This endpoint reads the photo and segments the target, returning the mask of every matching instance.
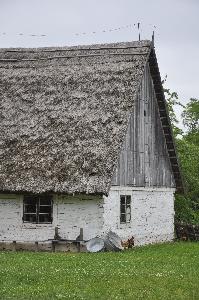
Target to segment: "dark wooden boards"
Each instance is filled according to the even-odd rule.
[[[147,65],[144,74],[141,86],[138,93],[133,112],[131,114],[126,136],[120,155],[117,167],[112,181],[112,185],[135,186],[174,187],[175,185],[171,164],[167,148],[166,137],[164,133],[163,126],[164,123],[160,117],[159,109],[152,79],[150,73],[149,65]],[[169,138],[167,136],[168,142],[170,142]]]

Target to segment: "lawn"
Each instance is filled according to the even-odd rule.
[[[189,242],[179,242],[179,243],[156,245],[141,247],[118,253],[98,253],[94,254],[88,253],[73,254],[57,253],[7,252],[0,252],[0,299],[88,299],[176,299],[199,299],[199,243]]]

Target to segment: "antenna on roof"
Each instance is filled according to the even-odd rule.
[[[140,22],[137,23],[139,36],[139,42],[140,40]]]
[[[154,48],[154,41],[155,33],[153,29],[152,38],[152,44]]]
[[[152,39],[152,45],[154,48],[155,38],[155,33],[156,27],[157,26],[153,25]]]

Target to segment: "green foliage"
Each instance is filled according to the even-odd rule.
[[[199,224],[199,210],[197,209],[198,205],[198,203],[194,203],[193,199],[187,196],[186,197],[182,195],[176,195],[175,200],[175,222],[178,223],[195,224]]]
[[[185,223],[199,224],[199,143],[197,143],[197,139],[199,142],[199,132],[194,131],[196,132],[192,133],[188,132],[181,140],[177,140],[177,147],[180,160],[182,166],[183,176],[184,176],[187,190],[186,196],[182,197],[176,196],[176,215],[175,217],[177,221],[187,222]]]
[[[178,135],[180,135],[184,132],[177,126],[179,122],[176,116],[174,109],[175,106],[179,106],[184,107],[180,102],[178,99],[178,94],[175,92],[171,92],[170,89],[164,89],[165,96],[167,101],[167,107],[169,112],[169,116],[171,121],[173,131],[175,138]]]
[[[184,108],[184,110],[182,114],[183,120],[183,122],[184,126],[188,128],[189,133],[192,132],[193,132],[197,133],[199,130],[199,100],[194,98],[191,98],[189,102]]]
[[[199,224],[199,100],[192,98],[185,107],[179,102],[177,93],[171,93],[170,90],[165,90],[167,101],[168,109],[176,141],[178,153],[182,169],[182,173],[185,180],[185,187],[187,191],[186,195],[176,195],[175,206],[175,220],[178,222],[182,222],[195,224]],[[183,109],[182,115],[183,123],[187,131],[185,132],[178,128],[178,121],[174,109],[176,105],[180,105]]]
[[[199,248],[199,243],[189,242],[174,243],[141,247],[122,252],[112,253],[82,253],[78,254],[54,253],[6,252],[0,252],[0,299],[5,300],[19,299],[24,300],[32,299],[36,300],[63,299],[89,300],[100,299],[114,299],[123,300],[142,299],[151,300],[158,299],[165,300],[172,299],[179,300],[196,299],[199,294],[199,262],[198,258]]]
[[[178,155],[182,166],[183,174],[186,180],[186,186],[188,194],[191,198],[198,197],[199,199],[199,145],[196,145],[188,141],[187,142],[186,135],[183,139],[179,139],[175,142],[177,142]]]

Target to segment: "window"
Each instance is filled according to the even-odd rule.
[[[131,196],[129,195],[121,195],[120,198],[120,223],[129,223],[131,220]]]
[[[24,196],[23,209],[23,222],[36,223],[52,223],[52,196],[46,195],[41,196],[33,195],[27,195],[29,196]]]

